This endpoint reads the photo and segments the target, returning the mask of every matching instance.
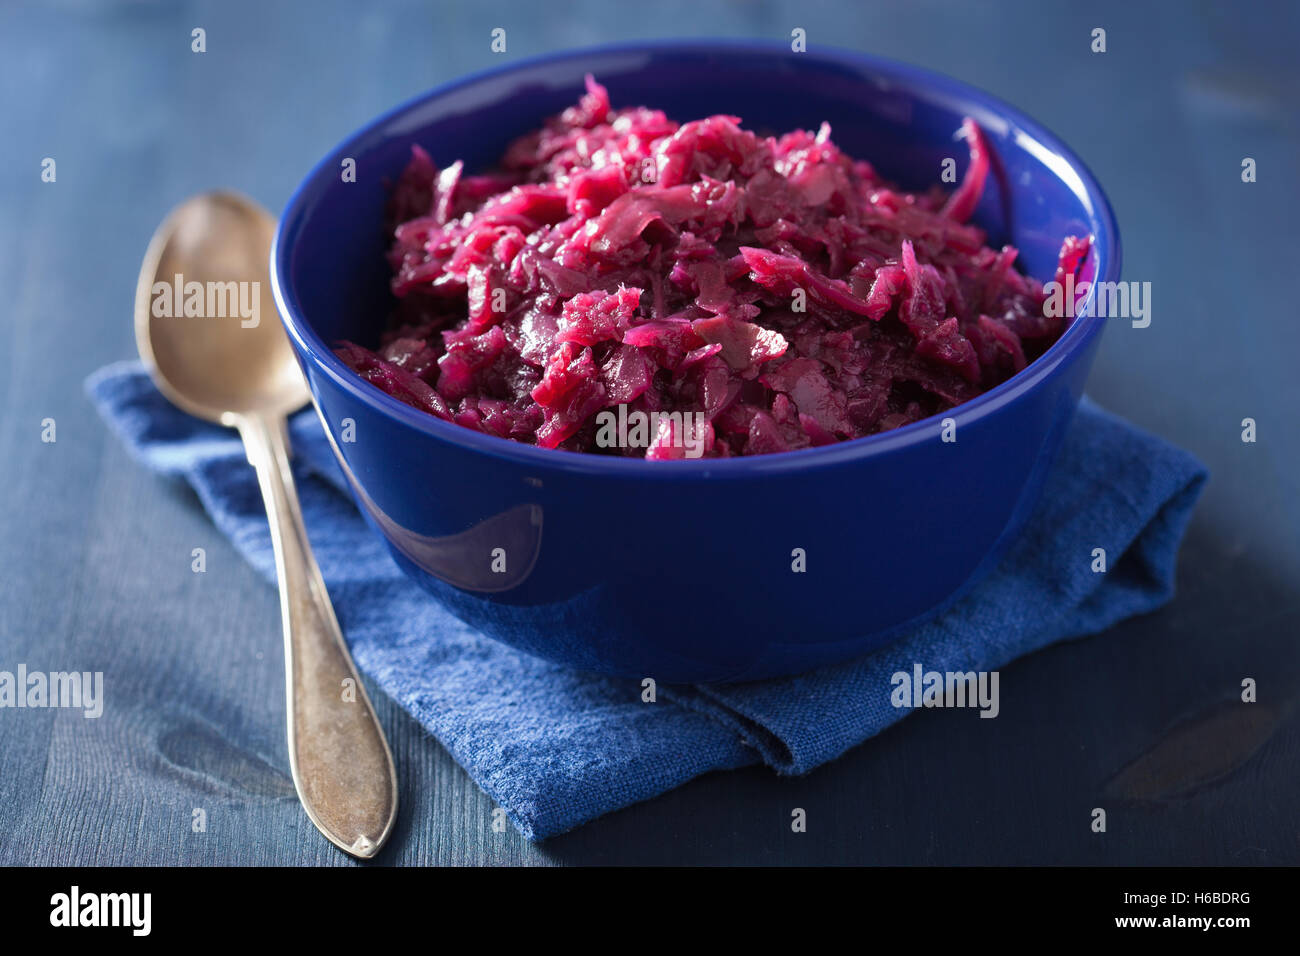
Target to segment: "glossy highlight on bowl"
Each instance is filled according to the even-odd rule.
[[[994,565],[1029,514],[1083,388],[1103,319],[1083,314],[1044,355],[1006,382],[946,414],[881,434],[818,448],[733,459],[659,462],[567,453],[485,435],[420,413],[358,379],[330,349],[342,339],[372,342],[391,306],[382,222],[387,192],[418,143],[441,165],[463,158],[468,169],[490,165],[510,140],[575,99],[588,72],[597,75],[619,102],[651,105],[682,121],[719,113],[739,114],[750,128],[775,132],[830,123],[846,152],[871,158],[881,174],[907,190],[927,187],[944,159],[963,148],[954,138],[965,115],[979,123],[989,141],[994,164],[973,219],[997,242],[1015,244],[1027,274],[1049,278],[1065,235],[1092,235],[1093,245],[1079,280],[1117,280],[1121,261],[1116,225],[1104,196],[1083,164],[1051,134],[1013,108],[969,86],[924,70],[847,51],[792,54],[786,46],[719,40],[638,44],[559,54],[513,64],[443,86],[398,108],[347,139],[311,172],[285,209],[271,256],[275,296],[321,416],[363,512],[405,571],[468,623],[526,651],[586,670],[671,681],[738,680],[792,673],[868,651],[962,592]],[[356,182],[341,181],[343,159],[356,161]]]

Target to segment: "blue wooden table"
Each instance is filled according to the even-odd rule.
[[[394,863],[1294,863],[1300,860],[1300,429],[1300,326],[1295,299],[1300,201],[1300,81],[1295,54],[1300,25],[1295,4],[880,2],[430,3],[65,2],[0,7],[0,347],[0,670],[103,670],[108,691],[104,716],[92,721],[71,710],[0,710],[0,863],[350,864],[312,829],[297,803],[287,769],[277,597],[217,534],[190,493],[142,471],[106,432],[80,390],[87,372],[134,353],[130,313],[139,261],[157,221],[183,196],[216,186],[235,187],[278,211],[309,165],[361,121],[433,84],[512,58],[598,42],[677,35],[784,36],[802,26],[810,42],[859,48],[927,65],[989,89],[1046,122],[1078,150],[1110,193],[1123,229],[1126,279],[1152,283],[1151,327],[1111,323],[1089,389],[1097,401],[1198,454],[1213,474],[1182,554],[1178,599],[1165,611],[1020,661],[1003,673],[1002,716],[991,729],[962,711],[923,711],[805,779],[779,779],[761,768],[710,776],[536,847],[491,827],[491,804],[439,745],[385,698],[375,700],[401,770],[403,814],[383,861]],[[1246,677],[1258,681],[1258,704],[1231,708]],[[808,810],[808,833],[790,833],[789,807]],[[1109,807],[1108,833],[1091,833],[1089,811]],[[207,574],[191,573],[193,548],[206,548]],[[494,27],[506,29],[506,53],[489,50]],[[1258,441],[1241,441],[1242,419],[1256,419]],[[1091,52],[1093,28],[1106,29],[1106,53]],[[206,53],[191,52],[193,28],[205,30]],[[1242,182],[1242,161],[1255,159],[1257,182]],[[56,181],[42,182],[43,159],[55,159]],[[57,441],[42,441],[44,420],[54,420]],[[195,808],[205,811],[206,831],[192,830]]]

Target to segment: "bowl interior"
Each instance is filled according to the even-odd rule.
[[[588,72],[608,88],[614,106],[647,105],[683,122],[721,112],[739,116],[746,127],[764,134],[831,123],[833,139],[850,155],[870,161],[881,175],[910,190],[924,189],[938,182],[944,159],[955,158],[959,172],[967,167],[967,144],[954,137],[965,115],[981,124],[992,146],[993,166],[975,217],[994,246],[1009,242],[1020,250],[1019,267],[1040,280],[1051,279],[1064,236],[1093,233],[1099,239],[1082,272],[1085,279],[1110,272],[1104,259],[1115,244],[1110,214],[1086,170],[1049,134],[997,100],[956,81],[920,69],[849,53],[792,53],[786,47],[749,44],[687,43],[582,51],[525,62],[463,80],[398,108],[348,140],[316,167],[287,207],[273,263],[291,324],[324,363],[346,370],[327,350],[342,338],[373,346],[392,307],[383,217],[389,187],[407,163],[413,143],[426,149],[440,167],[462,158],[471,172],[492,167],[510,141],[577,100]],[[356,162],[356,182],[344,182],[341,173],[346,158]]]

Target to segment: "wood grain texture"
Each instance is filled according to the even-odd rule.
[[[70,3],[0,7],[0,75],[6,130],[0,138],[0,345],[0,669],[103,670],[108,702],[97,721],[68,710],[0,710],[0,863],[351,864],[308,824],[288,779],[277,598],[209,524],[191,493],[143,472],[107,434],[80,391],[86,373],[133,353],[130,314],[138,263],[155,224],[183,196],[220,185],[241,190],[277,211],[316,158],[365,119],[436,82],[503,61],[487,49],[492,27],[508,29],[508,59],[589,43],[675,34],[785,37],[798,25],[816,43],[856,47],[924,64],[988,88],[1038,117],[1078,149],[1110,193],[1125,235],[1125,277],[1153,285],[1153,325],[1143,330],[1112,322],[1089,389],[1100,402],[1197,453],[1213,475],[1182,555],[1178,598],[1170,608],[1094,638],[1046,650],[1003,670],[1000,719],[989,721],[961,711],[923,711],[805,779],[781,779],[762,769],[716,774],[537,846],[491,828],[491,803],[437,743],[382,695],[374,699],[400,771],[402,811],[380,864],[783,863],[1300,863],[1300,725],[1292,701],[1300,674],[1300,541],[1299,324],[1287,292],[1298,248],[1292,220],[1300,202],[1300,130],[1294,120],[1296,11],[1278,2],[1240,11],[1187,4],[694,3],[576,4],[559,20],[552,5],[391,3],[358,6],[330,0],[304,16],[289,3]],[[1196,717],[1237,698],[1242,678],[1255,677],[1270,722],[1198,728]],[[1162,780],[1200,772],[1194,786],[1115,791],[1106,785],[1152,752]],[[1088,32],[1106,26],[1108,53],[1089,53]],[[1259,442],[1240,442],[1241,418],[1257,418]],[[791,808],[807,809],[808,833],[790,833]],[[1242,157],[1258,160],[1259,182],[1240,182]],[[207,29],[207,54],[190,53],[192,27]],[[1108,809],[1108,833],[1090,832],[1090,811]],[[57,183],[40,182],[40,161],[57,159]],[[41,443],[41,419],[57,420],[57,442]],[[189,568],[194,547],[207,549],[206,573]],[[207,832],[191,832],[193,809],[206,810]]]

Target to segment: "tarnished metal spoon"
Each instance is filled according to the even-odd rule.
[[[388,745],[348,652],[307,538],[290,468],[286,418],[310,399],[289,341],[276,314],[267,271],[275,222],[252,201],[229,193],[207,193],[193,197],[174,209],[152,238],[143,263],[135,304],[135,326],[138,349],[160,391],[174,404],[195,416],[238,429],[258,477],[270,524],[280,590],[286,668],[288,747],[293,780],[304,808],[314,825],[338,847],[361,859],[375,855],[391,833],[397,809],[396,773]]]

